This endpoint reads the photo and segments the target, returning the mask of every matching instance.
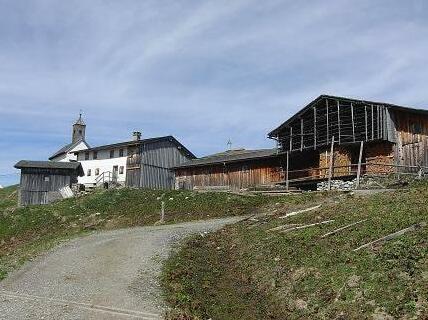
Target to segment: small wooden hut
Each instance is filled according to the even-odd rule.
[[[277,154],[277,149],[246,150],[242,149],[230,150],[189,161],[175,167],[176,189],[242,189],[264,185],[273,185],[283,180],[280,159]]]
[[[35,204],[46,204],[63,198],[61,194],[60,190],[66,187],[71,187],[73,183],[77,183],[77,178],[84,175],[82,167],[79,162],[62,162],[40,161],[33,161],[21,160],[14,167],[21,170],[20,189],[18,201],[18,205],[23,206]]]

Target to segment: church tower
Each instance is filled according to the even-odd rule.
[[[78,120],[73,124],[72,143],[74,143],[77,141],[81,140],[85,140],[85,135],[86,125],[83,120],[82,118],[82,114],[80,112]]]

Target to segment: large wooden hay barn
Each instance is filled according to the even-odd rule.
[[[418,168],[428,166],[428,110],[415,109],[386,103],[353,99],[335,96],[321,95],[270,133],[268,137],[277,140],[281,156],[289,159],[282,162],[288,163],[288,169],[283,167],[290,183],[297,185],[308,182],[326,179],[330,172],[333,178],[344,178],[353,177],[357,174],[358,162],[362,163],[362,173],[381,174],[396,172],[416,172]],[[296,161],[297,156],[300,160]]]
[[[21,160],[14,167],[21,170],[20,186],[18,204],[22,206],[37,204],[47,204],[56,200],[63,199],[60,190],[65,187],[70,187],[78,181],[78,176],[83,176],[83,170],[79,162],[62,162],[40,161],[33,161]]]
[[[282,181],[280,158],[277,153],[277,149],[248,150],[240,149],[238,150],[231,150],[224,152],[215,154],[186,162],[180,165],[175,167],[176,185],[176,189],[242,189],[264,185],[271,185]]]

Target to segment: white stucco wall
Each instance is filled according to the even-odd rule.
[[[78,178],[78,182],[82,184],[88,185],[95,184],[97,177],[107,171],[113,172],[113,167],[118,165],[118,182],[124,185],[126,178],[126,169],[127,155],[126,148],[124,148],[124,153],[122,157],[119,157],[119,149],[114,149],[115,153],[114,158],[110,158],[110,149],[103,150],[99,150],[97,159],[93,159],[93,151],[88,152],[90,156],[89,160],[85,160],[85,151],[79,152],[77,159],[81,164],[83,168],[85,175]],[[121,174],[119,169],[123,165],[123,173]],[[91,169],[91,176],[88,176],[88,170]],[[99,175],[96,175],[96,169],[99,169]]]

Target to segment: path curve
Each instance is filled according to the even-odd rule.
[[[67,242],[24,266],[0,283],[0,319],[46,319],[63,319],[67,320],[84,319],[96,320],[123,319],[161,319],[164,307],[160,295],[160,287],[157,279],[161,269],[161,263],[168,255],[172,247],[179,240],[191,234],[219,229],[225,225],[236,222],[243,218],[233,217],[228,218],[159,226],[152,226],[101,232]]]

